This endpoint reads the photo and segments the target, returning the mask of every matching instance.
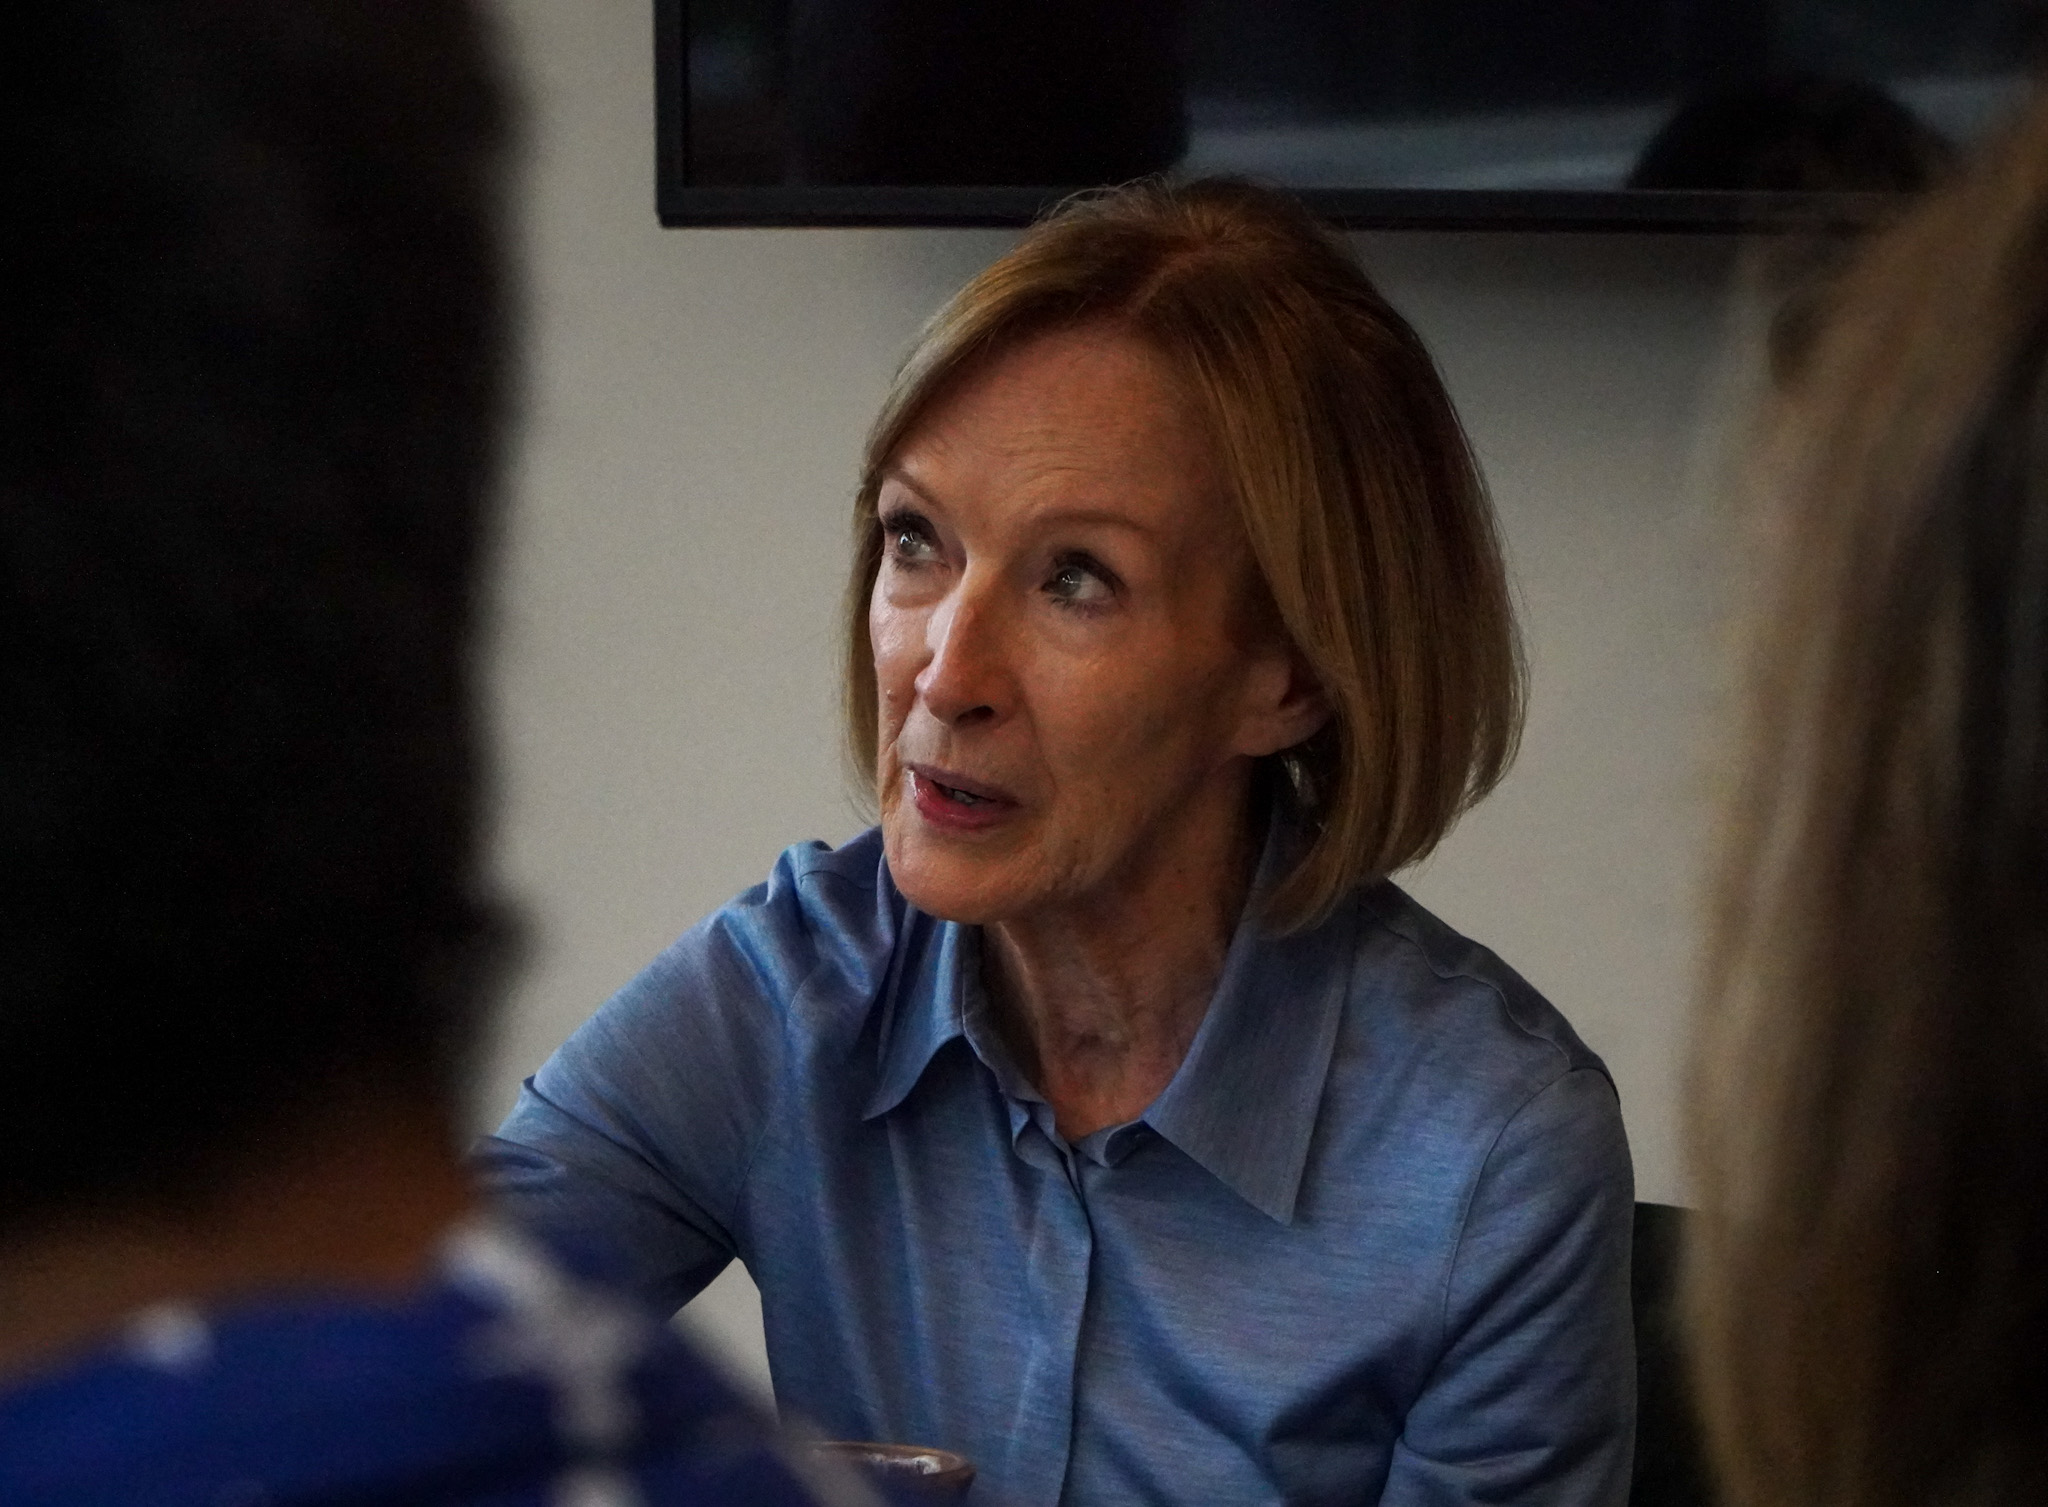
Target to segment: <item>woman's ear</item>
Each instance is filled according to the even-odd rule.
[[[1234,752],[1255,758],[1277,753],[1306,741],[1330,721],[1330,707],[1317,680],[1292,645],[1277,645],[1255,663],[1248,678],[1246,698]]]

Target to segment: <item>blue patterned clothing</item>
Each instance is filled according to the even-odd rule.
[[[0,1502],[12,1507],[344,1507],[370,1503],[428,1507],[809,1507],[838,1491],[871,1501],[864,1489],[823,1481],[653,1316],[567,1273],[528,1239],[479,1220],[448,1238],[438,1280],[417,1293],[382,1304],[357,1297],[283,1297],[206,1312],[172,1305],[140,1313],[116,1340],[62,1368],[0,1387]]]

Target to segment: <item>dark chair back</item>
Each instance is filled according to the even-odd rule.
[[[1678,1281],[1686,1212],[1669,1204],[1638,1203],[1634,1211],[1634,1256],[1632,1274],[1638,1377],[1638,1422],[1630,1507],[1708,1507],[1712,1497],[1683,1359],[1678,1306]]]

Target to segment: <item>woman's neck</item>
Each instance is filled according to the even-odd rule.
[[[1205,1016],[1250,886],[1254,852],[1237,804],[1226,819],[1181,829],[1169,846],[1113,894],[1082,899],[986,927],[982,978],[1007,1042],[1030,1079],[1052,1108],[1058,1130],[1070,1141],[1138,1116],[1177,1072]]]
[[[213,1305],[263,1293],[298,1290],[399,1293],[423,1280],[447,1231],[472,1209],[472,1198],[446,1117],[423,1106],[351,1107],[313,1121],[289,1143],[186,1209],[118,1209],[72,1216],[0,1246],[0,1377],[22,1374],[104,1338],[138,1311],[169,1301]]]

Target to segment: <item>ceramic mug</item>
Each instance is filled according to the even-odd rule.
[[[897,1501],[956,1503],[963,1501],[976,1473],[973,1463],[965,1457],[950,1450],[874,1441],[816,1441],[808,1446],[812,1452],[864,1477]]]

